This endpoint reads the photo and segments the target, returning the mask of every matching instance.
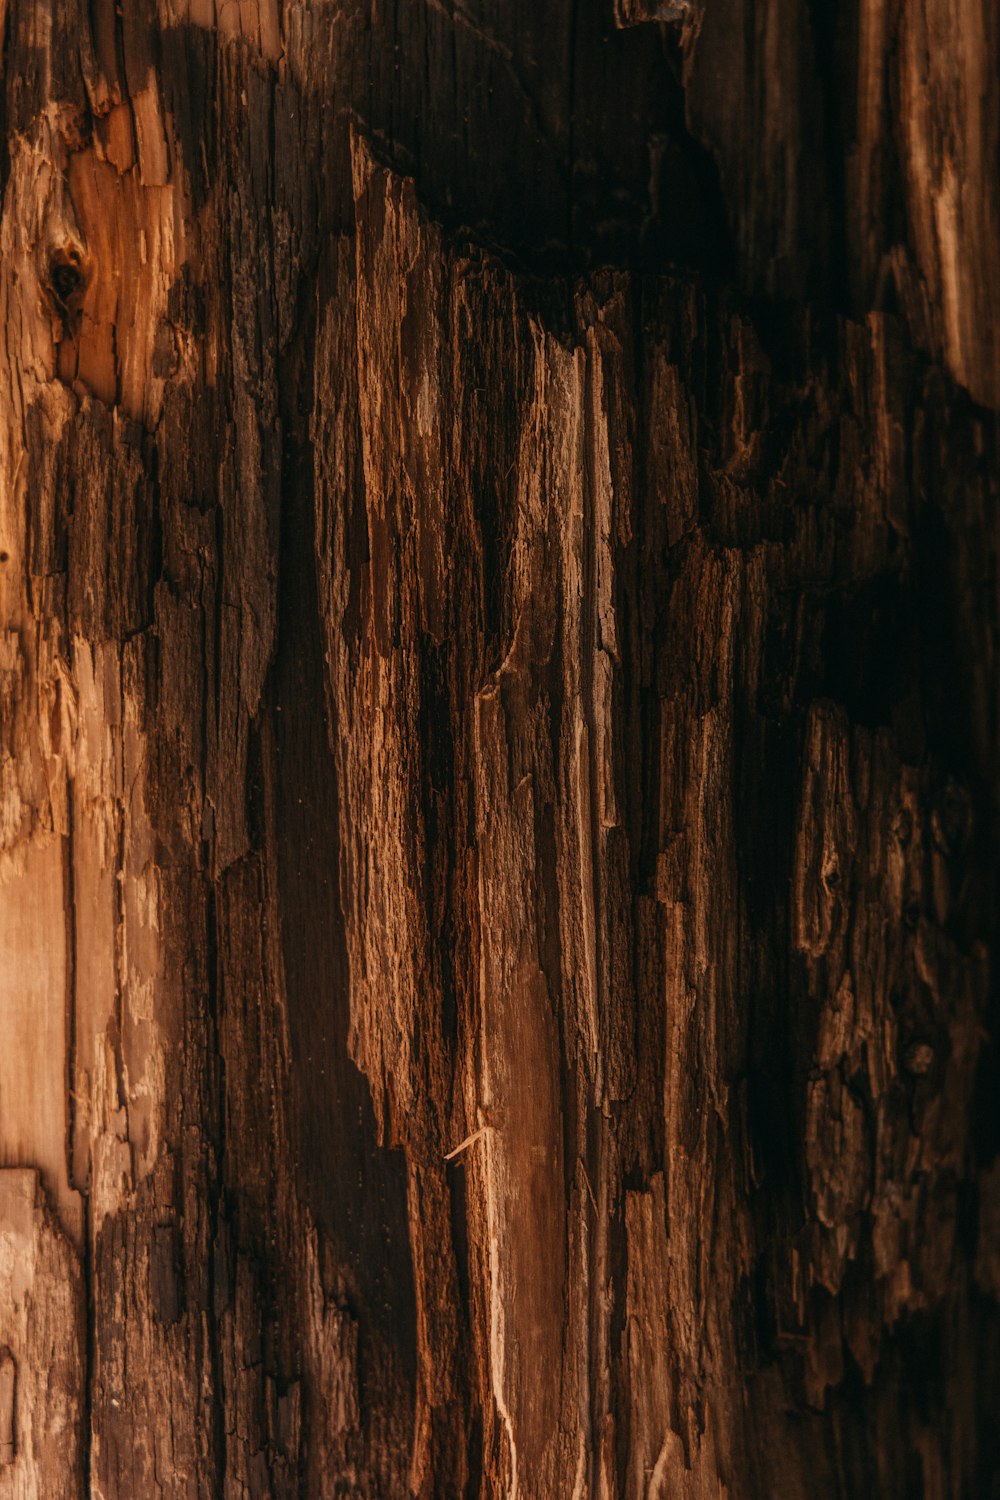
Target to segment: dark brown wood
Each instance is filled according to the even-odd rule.
[[[574,1500],[982,1500],[1000,1493],[1000,1059],[996,989],[1000,90],[995,12],[984,0],[668,4],[421,0],[398,6],[257,0],[0,0],[0,1500],[328,1500],[345,1495]]]

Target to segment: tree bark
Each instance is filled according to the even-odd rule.
[[[998,17],[988,0],[694,3],[290,0],[0,0],[0,1500],[328,1500],[341,1495],[595,1500],[971,1500],[1000,1495],[1000,1146],[997,958],[1000,297]]]

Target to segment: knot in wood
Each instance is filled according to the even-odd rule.
[[[920,1077],[925,1076],[930,1070],[934,1061],[934,1049],[927,1041],[916,1040],[910,1043],[907,1047],[904,1054],[904,1067],[911,1076]]]
[[[71,310],[77,301],[84,285],[85,279],[81,253],[76,246],[71,245],[55,250],[50,256],[47,279],[50,290],[59,307],[65,311]]]

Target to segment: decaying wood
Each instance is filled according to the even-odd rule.
[[[3,0],[0,264],[0,1498],[482,1496],[539,1500],[988,1497],[1000,1475],[1000,1154],[996,982],[1000,93],[991,7],[861,0],[835,19],[797,0],[696,5],[356,4]]]

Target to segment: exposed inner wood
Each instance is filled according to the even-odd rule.
[[[676,3],[300,3],[296,0],[0,1],[0,1500],[493,1496],[513,1500],[808,1500],[988,1497],[1000,1473],[1000,1060],[996,982],[1000,121],[997,16],[985,0]]]

